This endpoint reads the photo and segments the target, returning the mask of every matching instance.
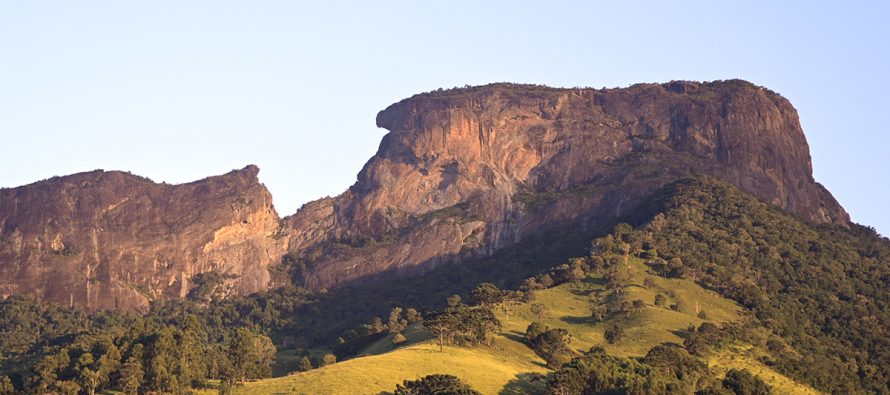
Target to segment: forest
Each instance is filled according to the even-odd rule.
[[[605,279],[604,290],[620,294],[617,268],[629,259],[642,260],[650,273],[668,279],[687,279],[738,303],[746,310],[745,319],[733,325],[702,324],[683,333],[683,343],[655,346],[643,357],[618,357],[597,346],[581,353],[571,346],[571,334],[535,321],[526,330],[523,342],[548,363],[547,390],[555,394],[644,393],[685,394],[769,393],[769,387],[746,370],[736,370],[719,377],[703,362],[711,352],[740,339],[768,350],[758,361],[788,376],[828,393],[890,393],[890,348],[886,329],[890,319],[890,242],[865,226],[810,225],[725,183],[709,178],[694,178],[669,184],[634,210],[617,226],[581,234],[568,227],[531,238],[490,257],[441,266],[410,281],[384,281],[368,286],[311,292],[294,285],[242,298],[219,299],[213,294],[222,280],[212,273],[197,278],[187,301],[156,302],[145,315],[109,312],[86,313],[82,309],[41,303],[27,296],[12,296],[0,302],[0,393],[40,393],[91,394],[110,389],[126,393],[183,393],[207,387],[224,394],[245,382],[291,371],[303,371],[354,358],[363,349],[386,336],[401,335],[408,325],[422,324],[438,347],[483,347],[502,326],[495,313],[523,303],[533,308],[536,292],[593,277]],[[436,377],[400,385],[396,393],[421,393],[424,386],[447,385],[461,391],[474,391],[456,378]],[[592,308],[591,320],[598,323],[643,308],[644,302],[629,301],[609,308]],[[619,341],[627,327],[615,324],[606,329],[605,342]],[[298,259],[286,256],[283,265],[297,265]]]

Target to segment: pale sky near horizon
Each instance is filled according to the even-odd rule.
[[[279,215],[289,215],[305,202],[344,191],[375,151],[385,131],[374,126],[376,113],[392,103],[416,93],[450,87],[503,81],[561,86],[619,87],[641,82],[742,78],[781,93],[797,107],[811,149],[816,180],[826,185],[857,222],[876,227],[884,235],[890,234],[887,163],[890,138],[884,125],[890,84],[890,2],[660,1],[616,2],[522,1],[372,2],[222,1],[0,1],[0,138],[5,149],[0,157],[0,187],[14,187],[54,176],[98,169],[131,171],[159,182],[182,183],[257,163],[261,180],[271,190]]]

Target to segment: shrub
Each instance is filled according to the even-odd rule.
[[[727,372],[723,382],[723,387],[731,391],[737,395],[766,395],[771,394],[770,387],[762,380],[758,378],[746,370],[732,369]]]
[[[394,395],[482,395],[477,391],[473,390],[470,386],[464,383],[456,376],[443,374],[429,375],[417,380],[406,380],[400,385],[396,385]]]
[[[392,341],[393,346],[398,346],[406,342],[407,338],[401,333],[397,333],[393,336]]]
[[[606,328],[604,335],[605,340],[610,344],[614,344],[618,343],[621,339],[624,332],[622,328],[615,324],[613,324]]]

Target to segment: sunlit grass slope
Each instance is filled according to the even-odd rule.
[[[689,280],[667,279],[647,273],[644,264],[637,259],[631,258],[621,269],[625,284],[624,295],[618,300],[605,301],[614,307],[624,301],[643,300],[646,305],[640,312],[613,315],[604,322],[596,322],[590,318],[594,301],[606,298],[602,279],[590,278],[582,282],[562,285],[537,292],[535,302],[545,306],[547,312],[541,321],[548,326],[567,329],[574,338],[572,346],[579,351],[585,351],[595,345],[604,346],[609,354],[623,356],[643,356],[654,346],[667,342],[682,344],[683,340],[679,335],[691,325],[699,326],[704,321],[697,317],[696,305],[699,311],[705,311],[709,321],[717,323],[730,322],[739,319],[740,306],[735,303],[701,287]],[[522,334],[534,318],[529,303],[512,308],[510,317],[499,315],[507,333]],[[606,327],[614,323],[624,328],[625,334],[621,341],[613,345],[605,343],[603,336]],[[679,311],[654,305],[655,296],[659,292],[667,297],[666,305],[679,304]]]
[[[252,394],[271,394],[276,393],[299,394],[378,394],[393,391],[396,385],[407,379],[415,379],[429,374],[444,373],[456,375],[476,389],[486,394],[511,393],[540,393],[543,389],[543,382],[530,383],[530,373],[546,373],[546,369],[538,358],[533,354],[512,355],[495,347],[480,346],[475,348],[446,347],[441,353],[438,346],[429,340],[382,354],[357,358],[298,374],[248,383],[235,389],[235,393]]]
[[[470,348],[446,346],[443,353],[420,324],[409,326],[403,333],[408,340],[405,346],[394,348],[389,335],[369,346],[356,358],[306,372],[249,383],[235,389],[235,393],[252,394],[378,394],[392,392],[398,383],[431,374],[453,374],[484,394],[509,394],[544,393],[544,382],[535,375],[548,372],[543,360],[523,343],[523,335],[527,327],[534,319],[529,304],[512,305],[508,314],[499,309],[497,314],[503,325],[503,331],[494,337],[491,344]],[[706,320],[719,324],[739,320],[742,308],[735,303],[684,279],[666,279],[648,272],[642,261],[631,257],[620,269],[624,290],[620,298],[606,300],[605,281],[600,278],[589,278],[581,282],[562,285],[536,292],[534,302],[545,306],[546,312],[542,320],[545,325],[566,329],[573,337],[571,346],[580,351],[586,351],[592,346],[603,346],[612,355],[636,357],[645,355],[651,347],[667,342],[683,344],[682,334],[692,325],[697,326],[704,322],[698,315],[704,310]],[[758,361],[750,346],[739,346],[711,357],[707,363],[721,374],[731,368],[746,368],[769,383],[778,393],[799,394],[818,393],[778,373]],[[590,318],[594,301],[604,302],[613,307],[634,300],[643,300],[646,306],[638,312],[612,314],[605,322],[596,322]],[[624,328],[626,334],[616,345],[604,342],[603,334],[606,326],[616,324]],[[666,296],[665,306],[654,306],[656,294]],[[674,310],[666,306],[677,305]]]

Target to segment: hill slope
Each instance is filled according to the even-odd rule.
[[[235,393],[354,394],[376,394],[392,391],[398,383],[431,374],[449,374],[457,376],[484,394],[512,394],[545,393],[544,380],[538,376],[552,371],[544,366],[544,361],[524,343],[523,336],[527,327],[535,318],[527,302],[497,312],[504,329],[492,338],[490,345],[471,347],[446,346],[444,352],[416,325],[408,328],[410,344],[399,348],[392,347],[390,335],[378,341],[361,353],[367,355],[306,372],[249,383],[235,389]],[[601,322],[590,319],[590,312],[597,294],[605,292],[604,278],[593,276],[580,282],[564,284],[535,293],[535,303],[545,306],[546,313],[541,322],[550,327],[566,329],[573,338],[571,347],[582,353],[593,346],[604,346],[610,355],[642,357],[654,346],[668,342],[683,344],[682,335],[690,325],[697,326],[705,321],[697,317],[694,309],[677,311],[664,307],[652,305],[656,293],[671,292],[673,302],[681,302],[708,312],[709,322],[728,323],[741,320],[742,307],[685,279],[666,279],[650,272],[640,259],[632,259],[626,266],[622,282],[627,300],[643,299],[650,302],[643,310],[626,315],[619,314]],[[718,374],[732,368],[745,368],[755,373],[781,394],[814,394],[818,392],[779,373],[757,360],[751,345],[741,343],[713,355],[708,362]],[[613,323],[625,328],[626,336],[616,344],[608,344],[603,337],[603,330]],[[613,300],[608,303],[616,310],[623,300]]]

